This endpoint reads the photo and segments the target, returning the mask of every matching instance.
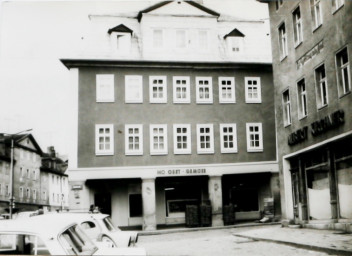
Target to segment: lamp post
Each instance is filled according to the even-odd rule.
[[[11,154],[10,173],[10,183],[9,208],[10,219],[12,219],[12,211],[14,204],[14,199],[15,201],[14,194],[14,137],[12,137],[21,133],[30,131],[33,129],[26,129],[28,130],[21,131],[17,133],[13,134],[9,134],[11,137]]]

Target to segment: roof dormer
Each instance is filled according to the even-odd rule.
[[[230,32],[224,36],[224,40],[226,41],[228,52],[232,54],[235,53],[243,53],[244,49],[244,39],[245,35],[242,32],[235,28]]]
[[[131,39],[133,32],[132,30],[123,24],[121,24],[117,26],[109,29],[108,32],[110,36],[110,41],[113,52],[124,55],[128,55],[130,53],[131,45]]]

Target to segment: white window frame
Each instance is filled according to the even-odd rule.
[[[9,196],[10,195],[9,186],[7,183],[5,186],[5,196]]]
[[[111,47],[113,50],[113,51],[119,55],[126,55],[126,56],[130,53],[131,45],[131,33],[127,32],[115,32],[115,31],[111,33],[110,37]]]
[[[95,154],[98,155],[113,155],[114,153],[114,125],[112,124],[96,124],[95,127]],[[102,137],[104,138],[104,143],[103,141],[104,147],[104,149],[100,149],[99,146],[99,138]],[[105,138],[106,138],[109,137],[110,148],[109,149],[105,149],[106,141],[105,143]],[[99,129],[104,129],[104,135],[103,133],[100,137],[99,133]],[[105,134],[105,129],[109,129],[109,133]]]
[[[155,49],[160,49],[164,47],[164,33],[163,29],[157,28],[158,29],[153,29],[152,36],[152,47]],[[161,33],[160,41],[156,39],[156,34],[154,34],[158,31],[162,32]]]
[[[32,178],[34,180],[36,180],[36,172],[37,172],[34,168]]]
[[[27,179],[30,179],[30,171],[31,170],[27,169]]]
[[[212,81],[212,77],[196,77],[196,102],[199,104],[212,104],[213,102],[213,96]],[[209,91],[209,98],[204,98],[206,97],[201,98],[202,94],[201,96],[200,90],[203,89],[205,90],[207,87]],[[207,85],[203,84],[199,84],[202,82],[204,83],[205,81],[209,83]]]
[[[173,127],[174,146],[174,154],[191,154],[191,125],[189,124],[174,124]],[[180,129],[186,128],[186,133],[181,135],[181,136],[186,136],[186,148],[180,148],[182,149],[177,148],[177,137],[181,134],[177,133],[177,129],[181,128]]]
[[[30,188],[26,188],[26,198],[29,199],[32,197],[30,196],[31,194],[31,189]]]
[[[97,74],[96,77],[96,102],[114,102],[115,100],[114,75],[112,74]]]
[[[45,191],[43,191],[42,198],[43,201],[47,200],[47,192]]]
[[[150,124],[150,154],[153,155],[167,155],[168,153],[168,140],[167,125],[165,124]],[[154,146],[154,137],[157,137],[158,146],[161,138],[163,138],[164,149],[155,149]],[[159,130],[162,129],[163,129],[163,135],[159,134]],[[157,129],[157,134],[154,133],[154,129]]]
[[[167,80],[166,76],[150,76],[149,79],[149,89],[150,103],[167,103]],[[162,97],[154,97],[154,90],[153,92],[154,87],[161,88],[162,88],[163,92],[163,93]],[[154,84],[154,81],[157,81],[157,84]],[[162,82],[160,85],[159,82],[162,81]],[[158,95],[158,92],[157,93]]]
[[[143,103],[143,77],[140,75],[126,75],[125,78],[125,103]],[[136,98],[135,96],[128,94],[132,92],[130,87],[133,86],[136,91],[138,90],[138,94]],[[135,84],[132,84],[131,86],[131,80],[135,80]]]
[[[230,36],[226,38],[227,43],[227,47],[230,54],[238,54],[243,52],[244,50],[244,37],[240,36]]]
[[[308,115],[307,104],[307,90],[306,86],[305,79],[302,79],[297,82],[297,87],[298,105],[298,116],[300,120]],[[303,89],[305,90],[302,90]]]
[[[200,154],[213,154],[214,152],[214,133],[213,124],[197,124],[197,153]],[[203,137],[204,136],[209,137],[209,148],[202,148],[201,145],[202,144],[201,137]],[[207,132],[201,133],[202,128],[203,129],[209,129],[209,133],[205,133]]]
[[[261,95],[261,81],[260,77],[245,77],[245,93],[246,103],[260,103],[262,102]],[[249,98],[249,92],[250,94],[249,88],[250,86],[255,87],[257,87],[257,98]],[[249,85],[249,81],[255,81],[258,83],[255,85]]]
[[[321,26],[323,23],[321,0],[311,0],[311,10],[313,17],[312,16],[313,22],[313,26],[314,24],[313,31]]]
[[[198,33],[198,43],[199,49],[200,51],[204,51],[208,49],[209,47],[209,40],[208,31],[206,30],[199,30]],[[204,33],[203,35],[201,34]]]
[[[246,127],[247,143],[247,152],[262,152],[263,150],[263,136],[262,127],[262,123],[246,123]],[[259,145],[260,146],[256,147],[251,146],[251,138],[250,138],[253,133],[255,134],[253,135],[258,135],[259,137]],[[250,127],[254,127],[258,127],[258,132],[250,132],[249,129]]]
[[[33,189],[33,200],[36,200],[37,198],[37,193],[36,189]]]
[[[344,0],[332,0],[333,13],[340,9],[344,4]]]
[[[316,97],[318,102],[317,103],[318,109],[319,109],[328,105],[329,100],[328,99],[328,88],[327,79],[326,75],[325,64],[323,64],[321,65],[315,69],[315,81],[317,93],[317,97]],[[324,70],[324,78],[322,75],[322,70]],[[325,99],[326,97],[326,101]]]
[[[187,37],[187,31],[184,29],[176,29],[175,32],[175,48],[178,49],[185,49],[188,47],[187,40],[188,42]],[[184,34],[184,38],[183,42],[180,41],[182,40],[179,40],[183,38],[179,38],[178,34],[179,32],[183,32]],[[183,44],[181,45],[177,45],[180,43],[181,43]]]
[[[174,76],[173,79],[173,103],[178,103],[185,104],[190,103],[190,77],[188,76]],[[186,89],[184,98],[177,98],[177,88],[180,87],[178,84],[175,83],[179,80],[184,80],[185,84],[180,86]]]
[[[336,63],[336,67],[337,83],[338,87],[339,97],[341,97],[351,92],[351,82],[350,63],[349,65],[350,60],[350,56],[349,56],[347,47],[345,47],[345,48],[341,50],[336,54],[335,59]],[[344,51],[346,51],[348,60],[348,62],[343,64],[341,54]],[[347,70],[347,74],[348,78],[347,79],[348,85],[345,84],[345,75],[344,70]],[[341,83],[342,80],[342,85]]]
[[[278,28],[279,42],[280,56],[280,60],[282,60],[288,55],[287,40],[287,35],[285,23],[281,23],[279,27]]]
[[[237,128],[235,123],[229,123],[227,124],[220,124],[220,143],[221,153],[236,153],[238,152],[237,143]],[[224,137],[227,136],[228,138],[228,142],[231,142],[233,143],[233,147],[225,147],[225,141]],[[224,128],[228,128],[227,129],[231,128],[232,130],[232,132],[229,131],[225,132],[224,133]],[[233,140],[231,141],[230,141],[229,136],[232,136]]]
[[[293,11],[292,16],[293,14],[293,21],[294,39],[295,47],[296,47],[303,42],[303,35],[302,22],[302,18],[300,8],[300,6],[299,6]]]
[[[291,110],[291,97],[289,89],[286,89],[282,94],[282,99],[283,113],[283,117],[284,125],[285,127],[291,125],[292,121]],[[286,92],[288,95],[288,99],[286,102],[285,98]]]
[[[23,191],[23,187],[19,187],[19,197],[22,198],[24,197]]]
[[[141,124],[126,124],[125,127],[125,155],[143,155],[143,125]],[[132,140],[133,148],[134,149],[129,149],[129,138],[132,137],[133,141]],[[138,133],[134,133],[131,136],[129,133],[129,129],[133,129],[133,133],[135,129],[139,130],[138,131]],[[136,138],[138,138],[139,149],[135,149],[136,142]]]
[[[224,103],[222,104],[231,103],[236,103],[235,84],[235,78],[233,77],[220,77],[218,78],[219,92],[219,103]],[[226,88],[230,88],[231,96],[229,97],[223,97],[222,90],[222,88],[225,86]],[[223,81],[227,82],[230,81],[230,85],[224,85],[222,83]]]

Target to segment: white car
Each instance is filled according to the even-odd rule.
[[[92,255],[138,255],[143,256],[147,254],[143,248],[107,248],[98,243],[94,243],[85,233],[76,222],[58,214],[49,214],[15,220],[5,220],[1,221],[0,230],[0,254],[11,255]]]
[[[109,215],[100,213],[58,213],[61,215],[76,221],[89,237],[94,240],[99,241],[105,242],[107,246],[112,247],[126,247],[133,246],[137,243],[138,239],[138,232],[132,231],[121,231],[118,227],[114,226],[111,219]]]

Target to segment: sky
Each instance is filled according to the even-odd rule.
[[[0,0],[0,87],[1,91],[0,104],[0,133],[14,133],[33,128],[31,132],[45,153],[48,146],[54,146],[58,154],[67,155],[72,149],[74,113],[70,110],[78,102],[73,96],[73,89],[70,85],[69,78],[69,70],[61,63],[59,59],[74,56],[79,46],[80,40],[89,30],[89,14],[111,14],[125,12],[137,12],[159,1],[122,0],[98,1],[70,0],[61,1],[45,0],[36,1],[22,0]],[[205,6],[222,14],[249,19],[268,19],[267,5],[253,0],[202,0]]]

